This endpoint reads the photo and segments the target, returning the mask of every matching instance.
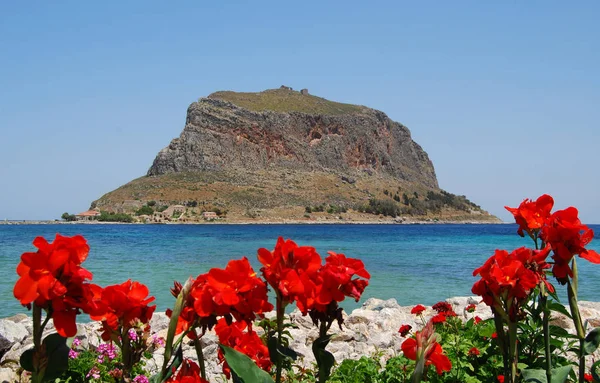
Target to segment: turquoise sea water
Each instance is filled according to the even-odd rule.
[[[260,267],[256,257],[256,250],[262,246],[272,250],[278,236],[292,239],[300,245],[313,245],[324,258],[330,250],[363,260],[372,277],[360,303],[350,302],[343,304],[346,310],[357,308],[367,297],[396,298],[401,305],[430,304],[449,297],[471,295],[470,290],[476,279],[472,275],[473,269],[480,266],[497,248],[510,250],[522,246],[530,246],[531,241],[516,235],[516,225],[90,225],[0,225],[0,318],[27,311],[13,297],[12,290],[17,277],[15,269],[23,252],[36,250],[31,243],[37,235],[52,240],[57,232],[66,235],[82,234],[86,237],[91,248],[89,257],[83,265],[94,274],[94,282],[103,286],[122,282],[130,278],[148,285],[152,295],[156,296],[158,309],[163,311],[175,302],[168,291],[174,280],[184,281],[188,276],[195,276],[214,267],[224,267],[228,260],[247,256],[257,271]],[[600,266],[580,260],[580,299],[600,301]],[[600,251],[600,225],[592,225],[597,234],[590,248]]]

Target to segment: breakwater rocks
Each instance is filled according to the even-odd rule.
[[[410,313],[413,306],[400,306],[395,299],[384,300],[371,298],[366,300],[361,308],[356,309],[349,315],[344,314],[344,324],[341,330],[334,324],[329,332],[335,334],[327,348],[335,357],[338,362],[348,358],[357,359],[365,355],[381,355],[382,360],[398,354],[404,338],[397,332],[401,325],[407,324],[418,330],[422,327],[421,319]],[[32,347],[32,324],[30,315],[19,314],[8,318],[0,319],[0,351],[2,366],[0,370],[0,383],[20,381],[17,375],[19,356],[26,350]],[[311,367],[315,361],[311,348],[312,343],[318,336],[318,331],[308,316],[303,316],[297,310],[289,314],[289,320],[298,327],[289,330],[293,338],[289,346],[299,354],[299,364]],[[491,310],[481,302],[479,297],[456,297],[445,300],[452,306],[459,317],[465,321],[476,316],[485,319],[491,317]],[[212,330],[202,338],[202,345],[207,364],[207,372],[211,378],[222,377],[221,366],[217,364],[218,339]],[[77,338],[81,340],[81,347],[96,347],[100,342],[98,330],[100,325],[95,322],[78,324]],[[583,301],[579,303],[583,320],[588,322],[588,329],[600,326],[600,303]],[[163,313],[155,313],[151,322],[151,332],[159,336],[166,337],[169,318]],[[151,359],[147,360],[147,369],[152,373],[162,366],[164,349],[160,348],[155,350]],[[562,314],[553,314],[552,323],[562,327],[574,335],[575,331],[571,320]],[[184,347],[184,357],[197,360],[193,345],[187,343]],[[430,306],[423,313],[426,320],[436,313]],[[476,304],[476,310],[469,314],[465,308],[470,304]],[[50,323],[47,333],[55,332]]]

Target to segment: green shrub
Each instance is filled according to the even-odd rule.
[[[139,216],[142,215],[152,215],[154,212],[153,208],[147,205],[145,205],[138,209],[135,214]]]
[[[97,220],[103,222],[120,222],[129,223],[133,222],[133,217],[128,214],[124,213],[115,213],[103,211],[101,211],[101,213]]]
[[[333,383],[379,383],[379,371],[381,367],[378,361],[373,358],[369,358],[364,356],[357,360],[353,360],[347,359],[343,361],[330,377],[328,382]]]

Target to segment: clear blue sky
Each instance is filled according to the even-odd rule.
[[[441,187],[456,194],[464,194],[489,211],[508,221],[503,205],[517,206],[523,198],[550,192],[560,207],[577,206],[585,223],[600,223],[600,155],[600,2],[528,1],[348,2],[246,2],[160,1],[54,2],[0,2],[0,219],[53,219],[65,212],[86,211],[91,201],[146,172],[158,152],[183,130],[188,104],[217,90],[257,91],[285,84],[332,100],[366,105],[384,111],[393,119],[405,124],[433,160]]]

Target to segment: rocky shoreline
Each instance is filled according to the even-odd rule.
[[[333,224],[340,225],[370,225],[374,224],[391,225],[428,225],[451,224],[471,224],[475,225],[482,224],[510,224],[510,223],[499,221],[488,221],[466,220],[454,221],[450,220],[446,221],[420,220],[411,220],[381,219],[370,221],[338,220],[334,219],[320,220],[291,220],[286,219],[282,220],[258,221],[255,220],[235,221],[208,221],[186,222],[167,222],[157,223],[131,222],[133,223],[117,222],[83,221],[70,222],[64,221],[42,220],[8,220],[0,221],[0,225],[51,225],[55,224],[68,225],[233,225],[288,225],[329,225]]]
[[[418,330],[422,326],[421,319],[410,313],[413,306],[400,306],[395,299],[385,300],[370,298],[360,308],[353,310],[351,314],[344,314],[344,324],[341,331],[337,326],[332,326],[331,331],[334,335],[327,349],[335,356],[336,361],[340,362],[345,359],[357,359],[366,355],[378,355],[384,360],[399,353],[401,343],[406,339],[398,333],[399,326],[407,324]],[[32,330],[31,317],[24,314],[19,314],[8,318],[0,319],[0,354],[1,358],[0,383],[20,381],[17,375],[17,364],[9,361],[18,361],[21,353],[32,346],[31,334]],[[298,353],[300,366],[311,367],[315,361],[311,349],[312,342],[318,337],[318,331],[308,316],[303,316],[296,310],[289,315],[290,319],[298,328],[289,329],[293,339],[289,346]],[[459,317],[465,321],[476,316],[485,319],[491,317],[491,310],[480,301],[480,296],[450,298],[445,301],[450,303]],[[211,378],[221,377],[221,366],[217,364],[216,355],[218,344],[215,332],[209,332],[202,339],[203,352],[207,357],[207,372]],[[78,324],[78,337],[83,347],[95,346],[99,345],[98,322]],[[600,327],[600,303],[579,301],[582,318],[591,327]],[[151,333],[165,338],[169,320],[164,313],[155,313],[151,322]],[[158,348],[147,362],[147,369],[152,373],[162,366],[164,349]],[[565,329],[571,334],[575,333],[572,321],[562,314],[553,314],[552,323]],[[186,344],[184,348],[184,356],[196,360],[196,354],[193,345]],[[428,306],[424,314],[426,320],[436,313]],[[476,304],[476,310],[470,314],[465,308],[470,304]],[[51,325],[47,333],[54,332]]]

